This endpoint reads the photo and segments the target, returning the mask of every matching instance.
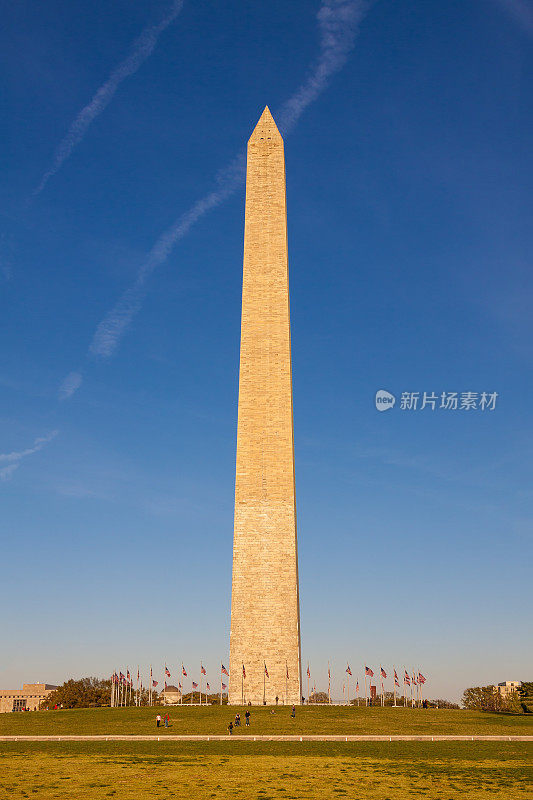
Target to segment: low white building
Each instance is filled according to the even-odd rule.
[[[521,685],[521,681],[505,681],[499,683],[494,689],[503,697],[507,697],[510,693],[517,692]]]
[[[0,690],[0,713],[4,712],[31,711],[38,710],[41,702],[58,686],[41,683],[23,684],[23,689],[12,689]]]

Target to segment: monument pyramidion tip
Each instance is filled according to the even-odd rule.
[[[283,141],[280,133],[268,106],[266,106],[256,125],[252,134],[249,140],[249,143],[255,143],[262,140],[265,141],[272,140]]]

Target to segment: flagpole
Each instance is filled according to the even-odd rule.
[[[308,689],[307,702],[309,706],[309,686],[310,680],[309,663],[308,665],[307,681],[308,687]]]
[[[331,704],[331,689],[330,668],[330,664],[328,660],[328,703]]]
[[[367,708],[368,704],[367,687],[367,683],[366,664],[364,668],[365,680],[365,705]]]
[[[202,703],[201,699],[202,691],[202,671],[203,663],[201,662],[200,681],[199,685],[199,689],[200,707]]]
[[[264,662],[263,677],[263,705],[266,705],[266,662]]]
[[[288,664],[286,660],[286,667],[285,686],[285,703],[287,706],[288,702]]]
[[[351,674],[347,673],[347,703],[349,706],[350,702],[350,683],[349,681],[350,675]]]
[[[243,669],[241,679],[242,679],[241,690],[241,699],[243,707],[244,705],[244,663],[243,665]],[[231,669],[231,663],[230,665],[230,671]]]
[[[396,706],[396,674],[395,665],[393,665],[393,695],[394,699],[393,704],[395,708]]]
[[[220,675],[220,705],[222,705],[222,670],[221,668]],[[221,666],[222,668],[222,663]]]

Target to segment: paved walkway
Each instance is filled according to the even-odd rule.
[[[494,741],[533,742],[533,735],[423,735],[255,735],[242,735],[238,734],[228,735],[180,735],[166,734],[162,732],[160,736],[156,735],[78,735],[0,736],[0,741],[30,741],[34,742],[45,741],[63,741],[67,742],[90,741],[188,741],[227,741],[231,740],[269,742],[267,741],[304,742],[320,741],[325,742],[396,741],[422,741],[426,742],[437,741]]]

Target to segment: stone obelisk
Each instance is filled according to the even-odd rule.
[[[301,703],[301,667],[294,462],[293,418],[289,300],[285,171],[283,140],[267,106],[248,141],[238,416],[230,649],[229,700],[231,704],[274,702],[296,704]]]

